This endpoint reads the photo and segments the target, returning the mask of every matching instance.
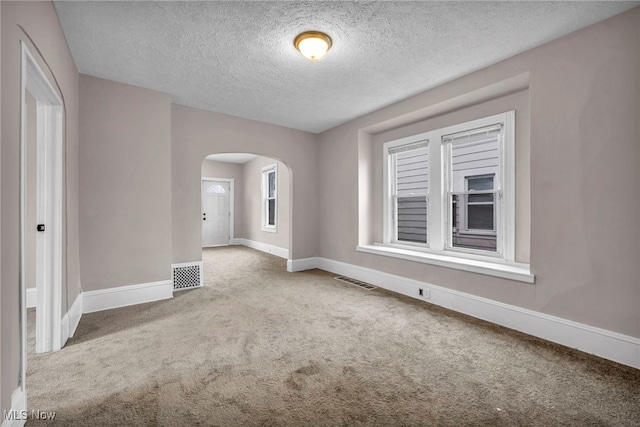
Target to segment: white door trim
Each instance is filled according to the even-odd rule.
[[[234,186],[235,180],[234,178],[227,178],[205,177],[201,177],[201,183],[207,181],[228,182],[230,187],[229,202],[229,246],[234,239],[234,204],[235,190]],[[201,188],[201,213],[203,208],[202,203],[202,185]],[[201,224],[201,236],[202,234],[202,222]],[[201,247],[207,247],[206,245]]]
[[[26,366],[26,223],[25,217],[26,209],[27,144],[26,133],[27,129],[26,94],[27,89],[37,101],[37,154],[39,158],[37,207],[39,223],[45,224],[45,232],[38,235],[39,253],[37,263],[42,270],[37,285],[37,343],[37,352],[60,350],[62,344],[61,340],[62,306],[62,230],[63,218],[62,214],[63,128],[63,103],[25,43],[21,41],[21,105],[20,216],[20,277],[21,361],[21,386],[25,394]]]

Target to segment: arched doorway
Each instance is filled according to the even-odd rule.
[[[202,161],[201,172],[201,208],[202,248],[238,244],[248,246],[289,260],[291,225],[291,174],[287,165],[274,158],[247,153],[223,153],[209,155]]]

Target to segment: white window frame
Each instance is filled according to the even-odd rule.
[[[393,155],[387,155],[384,167],[385,182],[387,183],[387,190],[389,209],[385,209],[384,232],[387,237],[385,240],[392,243],[401,245],[414,246],[418,248],[429,248],[429,235],[427,232],[427,239],[426,243],[399,241],[397,234],[397,196],[396,181],[390,178],[396,176],[396,165],[393,161]],[[421,134],[405,138],[386,144],[385,154],[389,152],[389,150],[405,146],[409,147],[414,145],[416,146],[426,144],[427,149],[429,149],[429,140],[423,136],[427,134]],[[429,192],[425,193],[417,193],[410,197],[425,197],[428,205],[429,203]]]
[[[401,251],[389,251],[396,254],[406,252],[413,258],[421,253],[437,255],[439,260],[445,258],[453,263],[457,260],[475,260],[501,264],[523,265],[515,262],[515,112],[511,111],[388,142],[383,145],[384,202],[383,221],[383,246]],[[449,155],[450,144],[443,143],[443,136],[490,126],[500,124],[503,129],[499,140],[500,166],[501,186],[498,191],[494,203],[498,252],[451,247],[451,212],[448,201]],[[393,172],[392,157],[389,153],[390,149],[403,145],[413,144],[425,140],[429,140],[429,184],[427,245],[417,245],[398,241],[394,238],[393,207]],[[371,252],[370,246],[362,251]],[[495,180],[493,186],[500,186]]]
[[[277,233],[277,229],[278,197],[277,198],[278,186],[277,164],[269,165],[262,168],[261,181],[262,203],[262,231]],[[274,174],[275,186],[273,197],[270,198],[268,192],[269,176],[272,172]],[[269,199],[274,199],[274,224],[269,224]]]

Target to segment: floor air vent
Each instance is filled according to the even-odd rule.
[[[201,271],[202,264],[201,262],[189,263],[178,264],[173,266],[173,290],[181,290],[194,288],[202,286],[203,282],[203,279]]]
[[[343,282],[357,286],[366,290],[369,290],[376,289],[376,287],[370,284],[354,279],[344,276],[336,276],[335,279]]]

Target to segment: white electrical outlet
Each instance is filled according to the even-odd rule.
[[[430,290],[425,288],[418,288],[418,293],[419,297],[423,299],[428,300],[430,299]]]

